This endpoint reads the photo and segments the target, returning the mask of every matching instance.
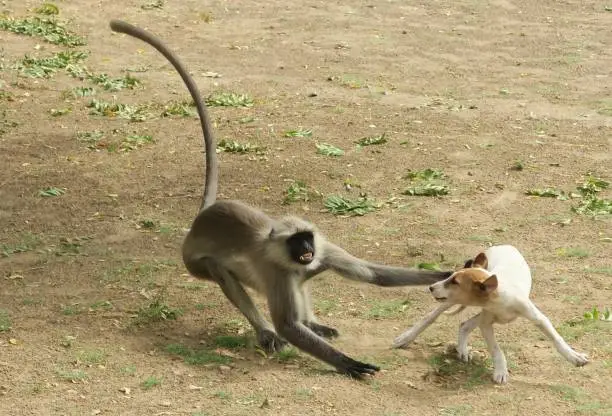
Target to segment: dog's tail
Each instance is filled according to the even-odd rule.
[[[462,311],[467,307],[463,305],[460,305],[456,310],[452,311],[446,311],[445,314],[450,316],[455,315],[461,312]]]

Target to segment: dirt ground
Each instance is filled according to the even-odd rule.
[[[553,188],[575,193],[587,173],[611,181],[612,109],[612,2],[524,0],[404,2],[244,1],[93,2],[62,0],[57,18],[87,43],[73,48],[1,30],[0,162],[0,414],[5,415],[473,415],[612,415],[612,323],[585,319],[584,312],[612,306],[611,220],[572,212],[580,199],[530,197],[526,190]],[[253,96],[252,107],[211,107],[218,138],[266,147],[256,153],[219,153],[221,167],[220,198],[240,198],[272,214],[295,213],[314,221],[329,238],[358,256],[391,265],[438,264],[453,269],[491,243],[511,243],[522,250],[534,271],[533,299],[573,347],[588,354],[592,362],[580,369],[567,364],[534,326],[523,320],[495,329],[510,364],[510,384],[498,387],[490,381],[491,365],[479,332],[471,337],[477,361],[462,365],[444,350],[455,341],[458,325],[475,311],[442,318],[406,350],[391,350],[391,340],[435,305],[425,288],[381,288],[347,281],[327,272],[312,281],[316,312],[323,323],[339,328],[341,336],[332,343],[351,356],[382,366],[376,378],[354,382],[306,355],[292,350],[268,357],[256,350],[252,330],[215,285],[189,278],[180,258],[180,244],[200,202],[203,177],[201,134],[196,116],[157,117],[140,122],[91,114],[87,104],[93,99],[137,105],[183,100],[189,97],[179,77],[158,53],[140,41],[111,33],[107,21],[118,17],[155,31],[178,52],[206,96],[217,90]],[[17,68],[26,55],[39,58],[64,50],[89,51],[83,64],[92,72],[121,78],[127,69],[142,85],[111,92],[60,69],[47,78],[32,78]],[[362,191],[383,205],[364,216],[336,216],[326,211],[321,197],[284,205],[282,200],[292,180],[301,180],[325,197],[334,194],[356,199]],[[404,174],[428,168],[443,170],[451,192],[443,197],[402,196],[411,183]],[[5,0],[1,9],[11,17],[35,16],[39,2]],[[153,141],[128,148],[114,143],[130,135],[152,136]],[[316,143],[329,143],[346,151],[337,158],[317,153]],[[387,143],[359,148],[355,140],[386,133]],[[95,96],[75,97],[69,93],[80,87],[95,87]],[[312,130],[312,137],[285,137],[286,130]]]

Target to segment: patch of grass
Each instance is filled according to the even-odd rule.
[[[583,195],[593,195],[598,193],[604,190],[609,188],[610,183],[602,179],[589,174],[583,184],[577,187],[578,191]]]
[[[134,375],[136,372],[136,366],[134,365],[129,365],[120,369],[121,373],[129,375]]]
[[[21,60],[14,65],[14,68],[20,71],[23,75],[35,78],[49,78],[59,70],[64,69],[69,65],[72,65],[80,62],[87,58],[88,54],[80,51],[61,51],[49,57],[41,58],[33,58],[27,55]]]
[[[86,144],[87,148],[94,150],[98,148],[99,141],[105,136],[103,132],[99,130],[95,130],[88,132],[77,132],[76,135],[77,140]]]
[[[417,183],[413,186],[409,187],[402,192],[403,195],[416,196],[441,196],[449,194],[450,190],[448,186],[441,181],[447,177],[442,170],[430,168],[417,171],[409,171],[403,178]]]
[[[284,362],[285,362],[296,359],[299,357],[299,352],[295,347],[291,346],[287,346],[281,350],[276,353],[276,357],[279,361]]]
[[[586,319],[576,319],[567,321],[558,326],[557,329],[560,335],[569,342],[576,340],[586,335],[592,334],[600,332],[602,337],[606,334],[612,335],[609,323],[590,319]]]
[[[103,364],[106,360],[107,354],[100,350],[83,350],[85,351],[80,351],[78,355],[78,359],[82,362],[86,364],[91,365]]]
[[[434,196],[432,197],[448,195],[450,191],[448,186],[439,184],[427,183],[427,184],[410,187],[401,192],[403,195],[416,196]]]
[[[38,14],[49,15],[58,15],[59,13],[59,9],[55,4],[47,2],[45,2],[40,6],[34,9],[34,12]]]
[[[249,143],[240,143],[235,141],[222,139],[217,145],[217,152],[240,153],[259,152],[265,149],[260,146]]]
[[[295,181],[286,189],[284,193],[285,195],[282,204],[284,205],[288,205],[294,202],[301,201],[308,202],[310,199],[310,193],[306,184],[302,181]]]
[[[218,391],[214,393],[215,397],[217,397],[224,400],[228,400],[231,399],[232,395],[230,392],[222,391]]]
[[[422,262],[417,265],[418,270],[419,269],[428,270],[439,271],[441,270],[439,264],[435,262]]]
[[[485,362],[477,360],[467,363],[457,360],[454,355],[443,353],[445,354],[437,354],[429,357],[428,362],[434,373],[436,375],[442,378],[454,378],[458,376],[465,376],[465,387],[471,388],[488,383],[490,379],[490,372]]]
[[[589,273],[602,274],[612,276],[612,267],[594,268],[587,267],[586,269],[585,267],[585,271]]]
[[[387,143],[387,139],[386,132],[380,135],[376,136],[364,137],[356,141],[357,145],[361,147],[374,145],[378,145]]]
[[[524,169],[524,162],[520,160],[518,160],[514,162],[510,168],[510,170],[517,171],[523,171]]]
[[[338,77],[329,77],[328,80],[333,81],[337,81],[341,85],[348,88],[355,89],[360,89],[366,87],[367,85],[366,81],[362,79],[355,75],[349,74],[345,74]]]
[[[77,315],[82,313],[82,311],[79,305],[80,304],[73,304],[71,305],[62,305],[61,308],[61,312],[63,315],[70,316]]]
[[[152,135],[139,135],[133,134],[128,136],[123,140],[119,146],[120,150],[125,152],[135,150],[147,144],[154,142]]]
[[[158,9],[162,9],[164,7],[165,1],[166,0],[154,0],[152,1],[141,5],[141,9],[146,10]]]
[[[162,114],[163,117],[175,116],[188,117],[194,117],[196,114],[196,110],[193,101],[172,101],[166,105]]]
[[[317,153],[327,156],[336,157],[344,155],[344,151],[341,149],[330,144],[326,143],[316,143],[315,145],[317,149]]]
[[[313,396],[313,392],[311,389],[305,388],[298,388],[296,391],[296,396],[301,399],[309,399]]]
[[[315,308],[319,313],[323,315],[327,315],[331,313],[334,309],[336,309],[338,305],[337,301],[332,300],[320,299],[315,302]]]
[[[606,321],[612,321],[612,311],[607,307],[601,311],[595,306],[591,310],[584,313],[583,316],[585,320],[592,320],[599,321],[597,320]]]
[[[37,248],[41,243],[40,238],[30,233],[25,233],[21,238],[20,242],[12,244],[4,244],[0,245],[0,253],[3,257],[7,257],[14,254],[28,252],[33,250]]]
[[[231,362],[230,358],[226,356],[218,354],[217,352],[206,349],[201,349],[195,350],[180,344],[170,344],[165,347],[165,351],[170,354],[182,357],[187,364],[194,365],[219,364],[226,364]]]
[[[335,215],[354,216],[362,216],[379,208],[374,201],[365,196],[361,196],[357,199],[350,199],[336,195],[330,195],[325,199],[324,204],[325,208],[331,213]]]
[[[97,85],[101,86],[104,90],[112,92],[119,91],[123,89],[133,89],[141,85],[141,81],[137,78],[127,74],[121,77],[113,78],[103,72],[102,74],[90,74],[87,78],[88,80]]]
[[[156,274],[162,270],[170,267],[175,268],[177,263],[173,260],[165,260],[152,263],[129,263],[120,267],[105,271],[103,280],[107,283],[113,281],[148,283],[152,282],[156,280]]]
[[[432,181],[442,179],[446,177],[443,171],[439,169],[429,168],[424,169],[416,171],[409,171],[403,178],[405,179],[423,181]]]
[[[162,302],[162,299],[156,298],[147,305],[139,309],[136,320],[137,324],[145,324],[170,320],[175,320],[183,314],[182,310],[178,308],[173,308]]]
[[[66,29],[63,24],[53,18],[29,17],[22,19],[17,19],[4,15],[0,15],[0,29],[23,35],[42,38],[46,41],[53,44],[73,47],[74,46],[81,46],[86,44],[85,39]]]
[[[300,127],[301,128],[299,128],[295,130],[288,130],[283,133],[284,138],[285,137],[302,137],[300,138],[307,137],[311,137],[312,135],[312,130],[310,129],[304,129]]]
[[[243,336],[237,336],[225,335],[223,336],[216,336],[214,340],[215,345],[223,348],[232,349],[243,348],[247,346],[247,337]]]
[[[215,92],[206,97],[206,105],[210,107],[250,107],[254,104],[253,100],[249,95],[245,94],[238,94],[231,92]]]
[[[6,310],[0,309],[0,332],[8,332],[11,328],[12,326],[9,313]]]
[[[582,201],[576,206],[571,209],[576,213],[584,215],[597,216],[608,215],[612,214],[612,200],[608,199],[599,198],[597,194],[609,188],[609,182],[596,177],[589,173],[584,183],[577,187],[578,191],[583,197]]]
[[[557,255],[564,257],[577,258],[584,258],[589,257],[589,252],[585,249],[578,247],[570,247],[568,248],[560,248],[556,250]]]
[[[364,313],[364,318],[369,319],[378,319],[393,318],[398,316],[409,306],[410,302],[407,300],[403,301],[394,300],[390,301],[374,301],[370,302],[370,309]]]
[[[142,383],[142,388],[146,390],[150,389],[157,386],[161,385],[162,381],[162,379],[154,376],[148,376]]]
[[[598,114],[605,116],[612,116],[612,100],[608,99],[604,100],[599,101],[597,110],[596,110]]]
[[[64,380],[73,382],[73,383],[87,379],[87,374],[82,370],[59,370],[58,369],[57,374],[60,378]]]
[[[578,206],[571,208],[575,213],[583,215],[595,216],[612,215],[612,199],[605,199],[594,197],[590,197],[586,199],[581,201]]]
[[[567,197],[563,191],[552,188],[542,188],[544,189],[536,188],[525,191],[525,194],[529,196],[544,197],[562,199],[567,199]]]
[[[65,188],[64,188],[51,187],[40,190],[39,189],[38,196],[43,197],[55,197],[63,195],[66,191]]]
[[[109,301],[105,300],[103,301],[97,301],[90,305],[89,309],[93,311],[99,310],[101,309],[108,310],[113,308],[113,304]]]
[[[152,115],[146,111],[148,109],[144,106],[135,106],[119,103],[111,103],[96,99],[92,99],[87,106],[90,110],[90,114],[109,117],[117,117],[127,119],[131,121],[143,121],[152,117]]]

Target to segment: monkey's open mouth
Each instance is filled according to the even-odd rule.
[[[311,252],[307,252],[303,254],[299,257],[299,259],[300,263],[305,264],[312,262],[313,258],[313,253]]]
[[[441,301],[446,301],[447,299],[447,297],[435,297],[434,295],[435,300],[438,301],[443,302]]]

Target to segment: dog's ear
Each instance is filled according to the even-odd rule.
[[[480,252],[476,257],[473,262],[471,267],[479,267],[481,268],[486,269],[488,264],[488,260],[484,252]]]
[[[473,259],[469,259],[465,261],[463,268],[471,268],[474,262],[474,260]]]
[[[496,276],[497,275],[492,275],[489,277],[484,281],[479,283],[479,286],[482,293],[484,293],[488,294],[494,291],[498,286],[498,280]]]

